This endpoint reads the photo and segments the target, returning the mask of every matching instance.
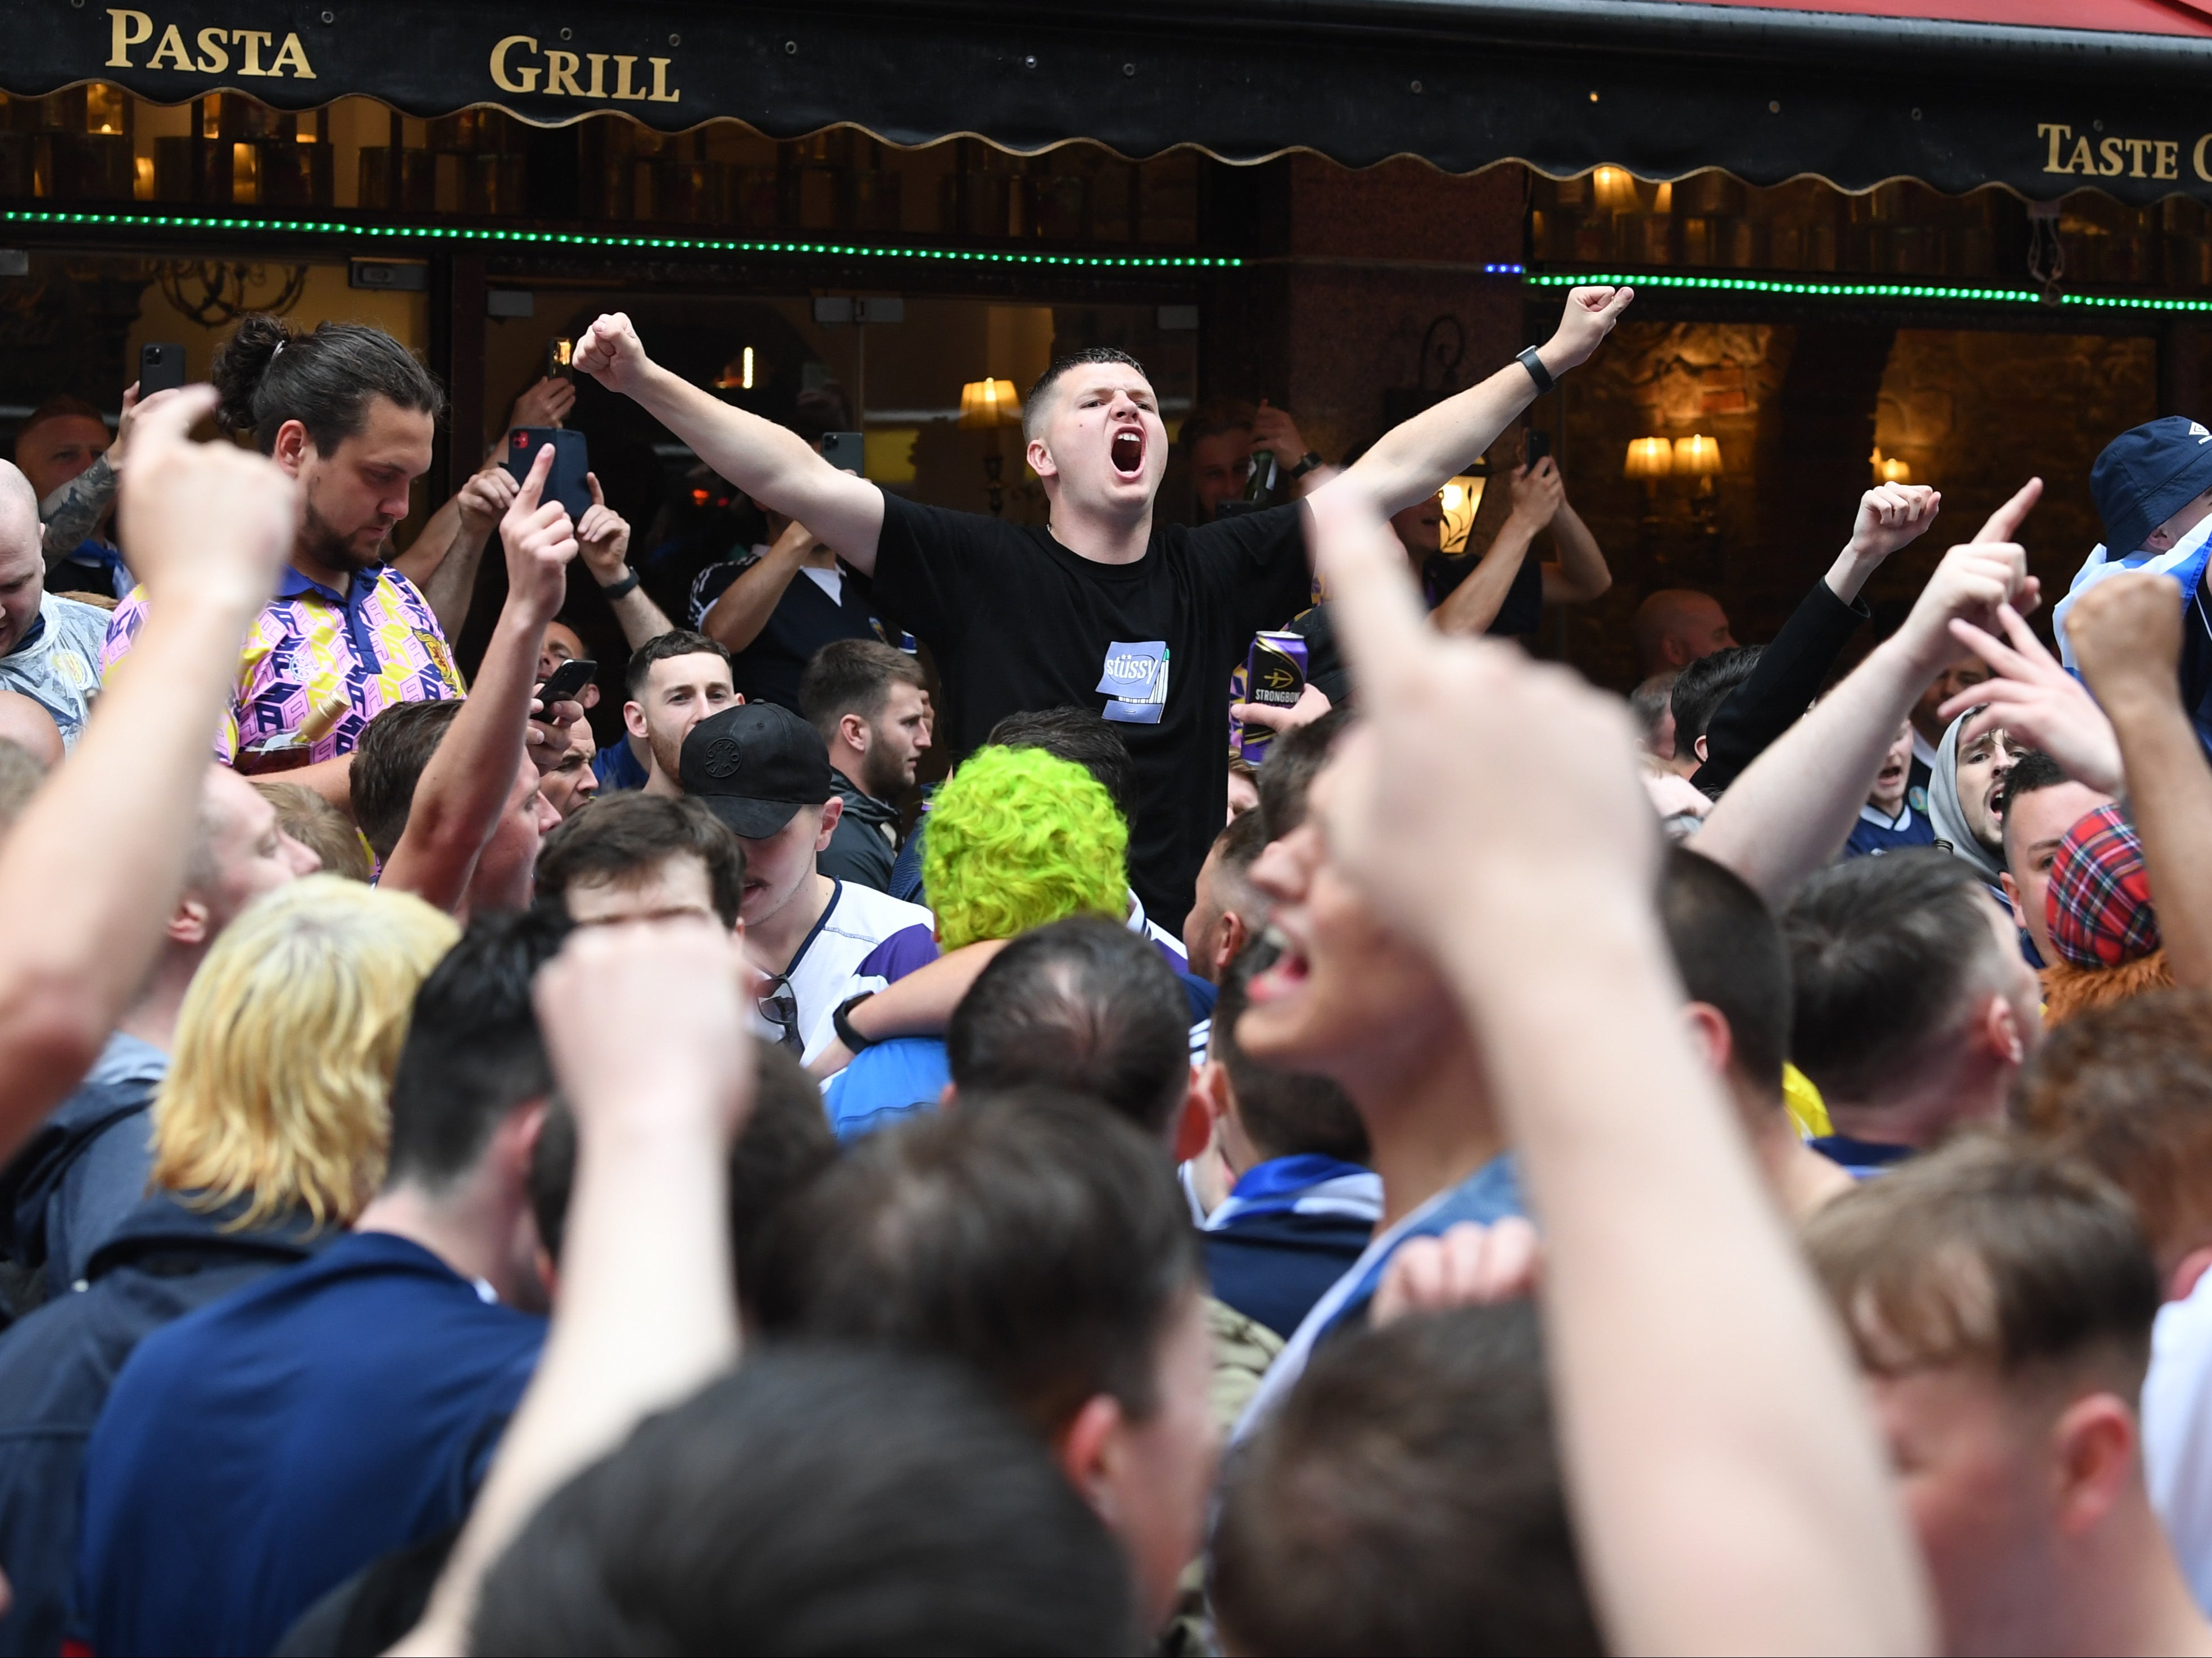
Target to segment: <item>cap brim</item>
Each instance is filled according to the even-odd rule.
[[[2142,519],[2139,531],[2131,524],[2123,527],[2133,532],[2126,547],[2110,547],[2107,551],[2118,557],[2140,550],[2153,531],[2212,487],[2212,445],[2203,445],[2197,449],[2188,464],[2143,499],[2137,509]]]
[[[707,806],[722,823],[742,838],[763,840],[773,837],[788,824],[804,803],[765,801],[726,795],[696,794],[691,797]]]

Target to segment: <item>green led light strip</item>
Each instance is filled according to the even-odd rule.
[[[1654,273],[1565,274],[1547,272],[1530,275],[1525,280],[1533,286],[1556,288],[1589,284],[1604,284],[1839,299],[1903,299],[2023,304],[2040,304],[2042,295],[2034,290],[1892,283],[1802,282],[1760,279],[1674,276]],[[2069,294],[2058,295],[2061,305],[2169,312],[2212,312],[2212,301]]]
[[[765,241],[607,235],[436,226],[355,224],[332,221],[221,218],[196,216],[18,210],[0,210],[0,223],[334,235],[380,240],[406,239],[493,245],[719,252],[811,254],[960,263],[1096,269],[1223,269],[1241,267],[1243,260],[1233,258],[1090,255],[975,251],[927,247],[890,247],[802,241]]]

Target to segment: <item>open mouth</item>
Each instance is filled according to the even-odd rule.
[[[1905,776],[1905,768],[1902,766],[1886,763],[1878,774],[1877,782],[1884,784],[1893,783]]]
[[[1303,987],[1310,975],[1309,958],[1280,928],[1270,925],[1261,934],[1261,946],[1274,951],[1274,958],[1266,969],[1253,977],[1248,986],[1248,998],[1255,1004],[1272,1002],[1294,995]]]
[[[1126,427],[1114,433],[1109,447],[1109,456],[1115,471],[1126,479],[1141,476],[1144,459],[1144,440],[1141,430],[1133,427]]]

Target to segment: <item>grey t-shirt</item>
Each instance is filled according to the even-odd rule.
[[[39,702],[56,722],[66,750],[74,750],[100,686],[100,660],[110,618],[107,611],[97,606],[47,593],[41,597],[39,621],[26,639],[0,660],[0,688],[19,692]]]

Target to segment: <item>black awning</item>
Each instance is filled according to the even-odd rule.
[[[763,6],[647,0],[571,9],[517,0],[147,0],[137,8],[45,0],[9,17],[0,89],[30,95],[101,79],[163,104],[231,88],[287,110],[364,94],[417,116],[494,103],[531,122],[555,125],[611,110],[667,131],[728,116],[780,138],[848,123],[905,146],[969,133],[1018,153],[1086,138],[1134,157],[1186,144],[1236,163],[1306,149],[1354,167],[1407,153],[1457,173],[1514,160],[1559,176],[1609,162],[1656,179],[1717,167],[1759,185],[1811,174],[1851,191],[1905,177],[1957,194],[1994,182],[2039,200],[2089,185],[2141,204],[2179,191],[2212,198],[2212,39],[1893,20],[1643,0],[1120,0],[1092,9],[851,0]]]

